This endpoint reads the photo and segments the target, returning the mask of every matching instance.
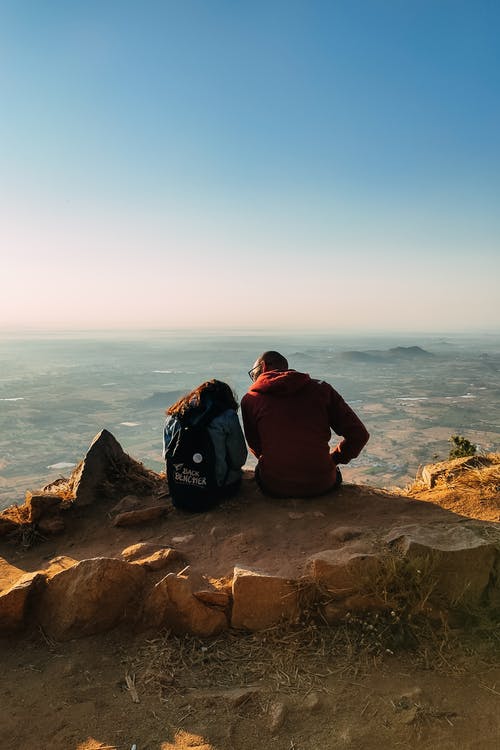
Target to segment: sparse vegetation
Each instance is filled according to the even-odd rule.
[[[476,445],[472,443],[466,438],[460,435],[453,435],[448,439],[452,446],[449,453],[449,459],[453,459],[470,456],[475,456],[477,449]]]

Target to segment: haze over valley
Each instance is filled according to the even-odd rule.
[[[402,486],[413,480],[419,465],[448,457],[450,434],[463,434],[484,451],[498,450],[500,427],[500,337],[492,335],[476,336],[347,336],[320,334],[254,334],[225,332],[205,334],[186,332],[57,335],[4,337],[0,353],[0,507],[23,500],[26,489],[35,489],[62,475],[66,477],[84,454],[94,435],[104,427],[114,434],[127,452],[155,471],[162,471],[161,440],[164,410],[181,395],[212,376],[229,382],[240,400],[250,384],[247,372],[258,355],[267,348],[277,348],[289,358],[289,366],[330,382],[362,418],[372,437],[360,457],[344,469],[344,480],[383,487]]]

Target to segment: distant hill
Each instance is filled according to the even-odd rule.
[[[418,346],[413,346],[405,347],[400,346],[389,349],[389,354],[395,357],[402,358],[422,358],[435,357],[431,352],[429,352]]]
[[[399,346],[384,350],[352,351],[340,352],[340,358],[353,362],[390,362],[396,360],[409,360],[433,358],[435,355],[418,346],[411,346],[407,347]]]

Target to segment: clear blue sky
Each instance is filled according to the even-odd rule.
[[[500,323],[500,63],[498,40],[500,5],[496,2],[425,1],[265,2],[168,2],[0,0],[0,238],[2,258],[0,326],[110,327],[117,326],[227,326],[348,330],[417,330],[496,329]]]

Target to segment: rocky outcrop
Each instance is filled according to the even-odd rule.
[[[36,538],[37,533],[46,536],[62,533],[65,529],[64,512],[76,507],[89,505],[99,500],[122,498],[123,506],[113,514],[115,526],[129,526],[160,518],[168,509],[165,482],[160,476],[129,456],[110,432],[102,429],[94,438],[85,456],[68,479],[61,478],[37,491],[27,491],[24,504],[11,506],[0,513],[0,536],[17,535],[24,538]]]
[[[82,561],[49,577],[37,598],[35,617],[49,636],[57,640],[66,640],[93,634],[108,630],[124,620],[133,621],[137,614],[137,604],[140,593],[145,584],[146,572],[141,568],[114,558],[96,558]]]
[[[307,560],[302,577],[292,579],[235,566],[231,587],[215,588],[205,575],[191,571],[183,556],[171,548],[145,543],[135,544],[123,550],[120,558],[97,558],[79,561],[63,556],[51,560],[46,569],[23,575],[0,591],[0,633],[16,631],[25,625],[28,613],[31,624],[40,624],[49,637],[64,640],[99,633],[123,622],[146,629],[167,629],[175,633],[189,633],[202,637],[213,636],[228,627],[253,631],[298,621],[307,609],[321,611],[322,620],[333,624],[343,619],[347,613],[403,607],[423,611],[423,607],[454,610],[458,607],[486,608],[494,612],[500,610],[500,556],[498,544],[483,538],[475,529],[462,525],[413,525],[393,528],[378,545],[357,539],[336,549],[320,551]],[[171,572],[155,583],[154,573],[170,565],[184,568],[178,573]]]
[[[158,486],[160,479],[158,475],[148,469],[125,453],[119,443],[110,432],[104,429],[95,436],[84,458],[78,465],[68,480],[62,483],[58,482],[44,487],[44,492],[56,491],[63,494],[71,500],[74,505],[83,506],[88,505],[103,497],[122,497],[132,492],[144,496],[151,495]]]
[[[421,475],[422,482],[431,490],[438,482],[450,482],[467,470],[490,466],[494,460],[494,457],[486,455],[475,455],[436,463],[427,465],[422,468]]]
[[[26,502],[0,513],[0,532],[17,535],[11,541],[29,542],[31,534],[56,533],[75,507],[102,499],[113,501],[74,514],[69,530],[72,555],[78,556],[78,547],[88,555],[90,538],[79,546],[77,525],[88,513],[90,530],[106,525],[114,555],[81,560],[62,555],[39,565],[45,569],[28,572],[21,567],[23,554],[4,541],[6,561],[0,563],[0,633],[16,632],[25,626],[42,627],[48,637],[61,640],[98,633],[119,624],[146,629],[163,629],[205,637],[216,634],[228,627],[249,632],[298,621],[317,613],[323,622],[335,624],[351,614],[379,610],[442,616],[445,611],[480,611],[500,615],[500,532],[496,523],[472,521],[454,511],[436,509],[436,504],[383,494],[377,524],[363,525],[362,510],[381,500],[376,493],[357,491],[346,499],[359,503],[355,514],[344,515],[344,524],[335,525],[336,513],[334,505],[311,511],[300,504],[273,508],[276,535],[297,522],[320,517],[321,549],[307,556],[288,542],[287,550],[294,556],[294,566],[273,553],[260,559],[261,549],[273,542],[268,533],[265,543],[257,528],[239,531],[233,514],[232,533],[225,537],[226,507],[195,519],[178,514],[144,530],[144,539],[156,538],[157,543],[136,541],[139,535],[115,522],[133,513],[142,523],[165,512],[164,481],[128,457],[110,434],[105,431],[97,436],[83,462],[69,480],[61,480],[39,492],[27,493]],[[447,472],[488,472],[490,493],[497,493],[499,456],[495,463],[470,466],[471,458],[446,463]],[[186,545],[190,560],[197,562],[197,551],[204,547],[204,561],[216,561],[218,577],[210,578],[210,571],[195,572],[181,551],[157,542],[167,539],[175,547]],[[249,560],[234,567],[232,576],[226,574],[235,558]],[[437,479],[438,489],[425,492],[442,497],[442,483]],[[258,559],[268,560],[270,571],[256,563]],[[108,539],[101,534],[101,549],[107,548]],[[24,562],[35,560],[31,550]],[[241,505],[228,510],[236,515]],[[338,495],[340,506],[347,496]],[[139,492],[142,481],[147,490]]]

